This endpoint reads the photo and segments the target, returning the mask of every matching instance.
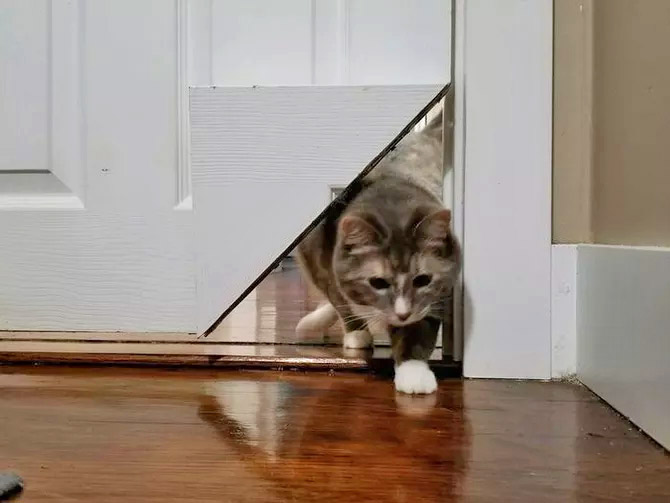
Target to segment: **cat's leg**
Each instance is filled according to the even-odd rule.
[[[427,394],[435,392],[437,388],[437,382],[434,374],[430,369],[427,362],[435,346],[440,325],[440,320],[432,317],[427,317],[417,323],[403,327],[390,327],[390,332],[393,356],[395,361],[395,373],[394,384],[397,391],[409,394]]]
[[[373,346],[373,338],[368,328],[366,320],[354,313],[349,303],[344,297],[335,284],[333,279],[325,293],[329,301],[331,306],[333,306],[341,320],[344,331],[343,347],[347,349],[365,349]]]
[[[338,314],[342,320],[345,332],[343,339],[343,347],[349,349],[361,349],[373,347],[373,337],[364,322],[352,317],[348,310],[339,310],[345,312],[338,312],[330,302],[322,305],[312,312],[307,314],[299,321],[296,327],[296,334],[303,336],[316,332],[324,331],[334,324],[338,318]]]
[[[336,291],[332,290],[325,292],[329,302],[321,305],[314,311],[306,315],[301,319],[296,327],[296,332],[301,335],[325,330],[331,326],[340,318],[344,329],[343,346],[348,349],[363,349],[372,347],[373,343],[373,337],[368,329],[367,324],[364,320],[358,317],[353,313],[345,299]]]
[[[364,329],[345,332],[343,340],[343,347],[347,349],[365,349],[373,347],[374,342],[372,334],[366,328]]]
[[[373,347],[374,341],[371,333],[366,330],[355,330],[352,332],[344,332],[344,338],[342,341],[342,345],[347,349],[367,349]]]
[[[363,349],[373,347],[373,338],[368,328],[366,320],[355,314],[347,301],[336,288],[332,288],[326,293],[330,302],[335,308],[341,320],[344,331],[343,343],[343,347],[347,349]]]
[[[369,330],[366,321],[356,316],[346,305],[337,310],[342,320],[344,330],[343,347],[349,349],[364,349],[373,347],[373,337]]]
[[[338,315],[334,304],[328,292],[331,281],[329,262],[323,255],[325,233],[323,221],[307,235],[297,247],[297,260],[304,278],[317,290],[331,301],[323,303],[316,309],[301,318],[296,327],[297,335],[304,335],[308,333],[325,331],[337,321]]]
[[[373,342],[372,336],[367,329],[366,323],[355,316],[351,310],[348,303],[339,291],[332,275],[330,254],[324,254],[326,237],[329,232],[334,232],[334,228],[327,231],[322,221],[298,246],[298,260],[304,275],[312,284],[325,295],[330,302],[321,306],[301,319],[296,327],[296,331],[299,335],[308,332],[322,331],[328,328],[340,317],[345,331],[343,343],[345,348],[360,349],[371,347]]]
[[[325,331],[336,322],[338,318],[338,314],[336,310],[330,302],[328,302],[321,305],[315,310],[301,318],[296,327],[296,332],[300,335],[315,332]]]

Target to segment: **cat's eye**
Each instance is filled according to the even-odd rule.
[[[417,275],[413,280],[413,285],[415,288],[419,288],[427,286],[431,283],[432,279],[433,278],[429,275],[425,274],[420,274],[422,275]]]
[[[374,289],[379,290],[384,290],[390,288],[390,283],[386,280],[382,278],[376,277],[369,279],[369,283]]]

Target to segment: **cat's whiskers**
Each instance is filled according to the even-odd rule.
[[[379,315],[372,313],[368,315],[358,315],[354,314],[344,317],[342,317],[342,321],[346,322],[349,321],[359,320],[364,321],[375,321],[378,317]]]

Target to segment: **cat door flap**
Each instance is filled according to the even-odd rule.
[[[335,87],[217,88],[195,88],[191,90],[191,119],[193,195],[197,268],[197,311],[198,332],[203,333],[229,309],[330,203],[332,187],[345,187],[409,125],[428,105],[437,101],[446,91],[441,85],[405,85],[399,86]]]

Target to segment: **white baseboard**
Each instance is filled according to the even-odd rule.
[[[577,267],[578,245],[553,245],[551,257],[551,378],[567,378],[575,375],[577,366]]]
[[[578,250],[577,277],[577,342],[577,374],[581,381],[666,448],[670,448],[670,323],[670,248],[579,245]]]

